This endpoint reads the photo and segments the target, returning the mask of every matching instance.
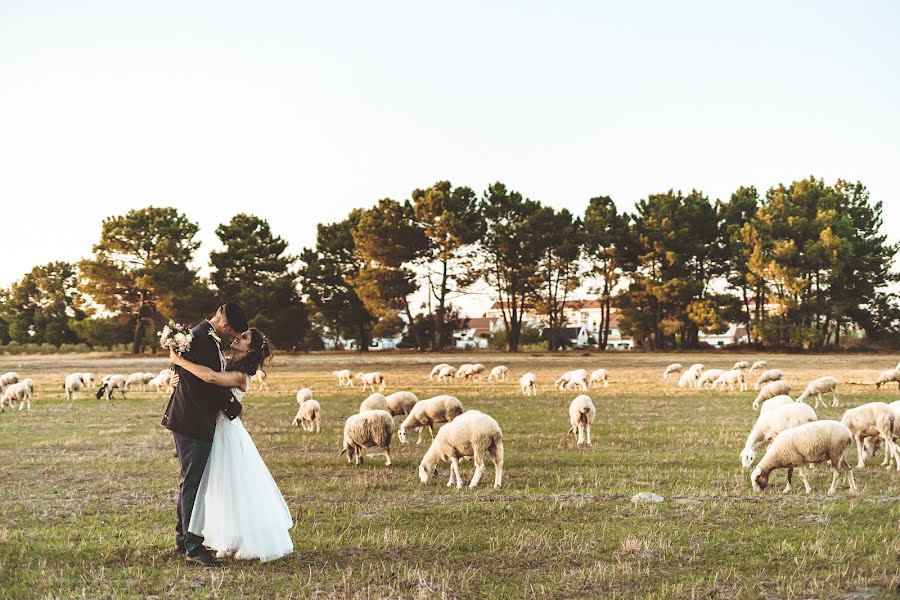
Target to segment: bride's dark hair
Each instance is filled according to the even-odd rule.
[[[253,375],[271,358],[272,354],[271,344],[266,336],[258,328],[252,327],[248,330],[251,335],[250,346],[247,355],[238,361],[230,364],[228,370],[240,371],[248,375]]]

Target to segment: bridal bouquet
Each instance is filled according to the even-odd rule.
[[[165,349],[174,351],[180,355],[190,350],[192,339],[192,335],[189,327],[176,323],[171,319],[165,327],[157,334],[160,339],[160,345]]]

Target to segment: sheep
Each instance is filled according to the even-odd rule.
[[[19,382],[20,376],[15,372],[7,372],[0,376],[0,393],[2,393],[8,386]]]
[[[296,396],[296,400],[298,405],[302,405],[306,401],[313,399],[313,391],[309,388],[305,387],[298,390]]]
[[[769,382],[780,380],[783,378],[783,371],[776,369],[771,369],[763,372],[759,377],[754,385],[754,390],[758,390],[765,384]]]
[[[375,391],[375,384],[379,384],[379,391],[383,392],[386,386],[385,379],[382,373],[378,372],[373,372],[365,373],[359,372],[356,377],[364,384],[362,390],[365,391],[366,387],[370,387],[373,392]]]
[[[897,445],[897,439],[900,438],[900,400],[888,404],[889,408],[894,412],[894,425],[892,435],[895,441],[895,445]],[[864,448],[867,457],[873,456],[880,446],[881,438],[876,436],[868,437],[864,440]],[[885,452],[885,456],[881,466],[885,466],[890,467],[892,457],[889,452]]]
[[[700,363],[694,363],[696,364],[692,364],[689,368],[690,371],[694,371],[701,374],[705,367],[704,364]]]
[[[556,380],[555,387],[560,390],[565,389],[571,379],[582,379],[586,381],[588,380],[588,372],[584,369],[577,369],[565,372]]]
[[[260,391],[264,390],[268,391],[267,374],[264,370],[260,368],[254,374],[251,379],[250,388],[252,388],[253,383],[257,383]]]
[[[148,385],[155,387],[156,391],[160,393],[162,387],[165,386],[167,392],[170,387],[171,376],[171,372],[167,369],[162,371],[148,382]]]
[[[721,388],[722,390],[727,385],[730,391],[735,391],[735,386],[738,386],[740,391],[746,391],[748,386],[747,385],[744,373],[740,370],[733,369],[730,371],[726,371],[719,376],[712,384],[713,389]]]
[[[107,400],[111,400],[113,393],[115,389],[121,389],[123,399],[126,398],[126,376],[115,374],[104,376],[104,377],[98,390],[95,396],[99,401],[105,394]]]
[[[476,378],[480,381],[482,380],[485,369],[484,365],[480,363],[476,363],[471,366],[469,370],[468,377]]]
[[[817,416],[813,408],[803,403],[791,403],[773,408],[761,413],[749,434],[740,455],[741,461],[744,468],[749,468],[754,462],[756,448],[764,442],[769,443],[781,432],[805,423],[817,420]]]
[[[568,433],[573,434],[577,432],[577,446],[580,446],[586,442],[588,446],[592,445],[590,435],[591,426],[596,415],[596,409],[590,397],[586,395],[578,395],[571,403],[569,407],[569,415],[571,428]]]
[[[604,387],[608,387],[609,383],[609,374],[607,370],[601,368],[595,370],[591,373],[590,378],[588,383],[588,387],[593,387],[594,384],[603,381]]]
[[[794,400],[788,395],[778,395],[762,402],[760,409],[760,415],[779,407],[789,404],[793,404]]]
[[[92,373],[88,372],[83,372],[85,373],[81,373],[83,382],[85,389],[92,389],[94,386],[94,377]]]
[[[343,434],[343,448],[339,456],[346,453],[348,458],[348,465],[352,460],[358,466],[363,464],[364,456],[364,449],[372,447],[377,447],[383,450],[386,457],[386,466],[392,466],[390,447],[394,431],[394,423],[390,414],[383,410],[372,410],[349,416],[345,423]]]
[[[447,395],[440,395],[416,403],[402,422],[397,432],[400,443],[407,443],[407,432],[415,428],[419,430],[417,445],[421,443],[422,439],[423,428],[427,426],[434,440],[434,424],[450,422],[464,412],[461,402],[455,397]]]
[[[442,369],[451,365],[445,363],[441,363],[436,365],[432,368],[431,372],[428,378],[430,382],[433,381],[435,376],[439,374]]]
[[[413,407],[418,401],[417,396],[411,392],[407,391],[399,391],[391,394],[386,397],[387,409],[392,416],[407,415],[410,413]]]
[[[778,380],[769,383],[762,387],[752,404],[753,409],[757,410],[761,402],[777,396],[789,394],[791,390],[791,386],[789,382],[782,380]]]
[[[447,486],[452,487],[455,476],[457,489],[462,489],[462,481],[459,466],[459,458],[471,456],[475,465],[475,471],[468,487],[473,488],[478,486],[485,467],[485,456],[490,456],[495,469],[494,489],[499,489],[502,484],[502,477],[504,458],[504,449],[501,429],[495,420],[488,415],[476,410],[469,410],[458,417],[439,431],[420,463],[418,470],[420,481],[426,485],[436,473],[437,462],[450,461],[450,477]]]
[[[757,370],[765,369],[768,365],[767,361],[763,360],[758,360],[753,363],[749,369],[749,373],[752,374]]]
[[[707,384],[712,385],[715,380],[726,371],[719,369],[710,369],[703,372],[701,376],[696,380],[695,387],[698,389],[705,388]]]
[[[85,386],[82,373],[75,373],[67,376],[65,379],[63,388],[64,388],[66,396],[66,400],[72,401],[72,400],[77,399],[78,392],[82,390]]]
[[[352,372],[348,369],[344,369],[342,370],[338,370],[332,371],[332,375],[338,378],[339,387],[354,387],[353,378]]]
[[[457,378],[468,378],[470,369],[473,368],[471,364],[466,363],[461,365],[456,369],[455,376]]]
[[[569,390],[579,389],[583,391],[587,390],[589,386],[587,382],[583,378],[579,377],[572,377],[566,384],[564,389]]]
[[[747,361],[743,360],[741,361],[737,361],[732,368],[732,370],[739,370],[748,369],[750,365],[751,364]]]
[[[897,463],[897,470],[900,470],[900,451],[893,439],[897,416],[888,404],[881,402],[871,402],[845,411],[841,423],[850,430],[856,443],[858,454],[857,468],[864,468],[867,454],[864,448],[864,439],[878,436],[883,441],[888,465],[892,456]]]
[[[451,380],[454,378],[457,372],[457,369],[449,365],[445,365],[439,372],[437,378],[437,382],[443,382]]]
[[[836,394],[836,387],[838,383],[834,377],[828,376],[824,376],[810,382],[802,394],[797,399],[798,402],[805,401],[806,398],[812,395],[816,395],[816,400],[815,407],[818,407],[821,402],[823,408],[826,404],[823,399],[822,394],[832,392],[832,407],[839,407],[839,400]]]
[[[773,441],[751,475],[752,488],[758,492],[768,486],[769,473],[778,468],[788,468],[787,485],[784,490],[785,494],[791,490],[791,481],[794,467],[799,469],[807,493],[813,491],[806,477],[805,466],[811,464],[830,462],[834,477],[827,494],[831,495],[835,492],[840,473],[845,471],[851,494],[856,494],[857,490],[852,471],[844,456],[847,449],[852,442],[852,435],[849,429],[842,424],[831,420],[817,420],[783,431]]]
[[[536,375],[531,372],[526,373],[520,378],[519,383],[523,393],[526,396],[536,396]]]
[[[504,382],[508,381],[509,373],[508,367],[504,366],[495,366],[491,371],[488,377],[487,381],[490,383],[503,381]]]
[[[291,425],[302,426],[304,431],[312,433],[314,425],[316,433],[320,433],[320,421],[321,407],[319,402],[315,400],[309,399],[300,404],[296,415]]]
[[[668,376],[671,374],[680,373],[682,372],[682,363],[674,363],[669,365],[668,365],[664,371],[663,376],[663,380],[668,380]]]
[[[16,401],[18,401],[20,411],[27,407],[30,412],[31,404],[31,399],[34,393],[34,385],[33,380],[27,378],[20,381],[8,385],[0,397],[0,412],[4,412],[7,404],[13,409]]]
[[[124,386],[124,391],[131,391],[133,386],[137,386],[140,391],[145,391],[147,383],[154,377],[151,373],[149,378],[146,376],[149,374],[142,372],[136,372],[129,375],[125,381]]]
[[[900,389],[900,369],[891,369],[881,373],[878,377],[875,383],[876,389],[880,389],[882,385],[886,385],[891,382],[898,382],[898,389]]]
[[[691,368],[690,367],[687,371],[683,372],[679,380],[679,388],[694,387],[695,383],[700,376],[702,371]]]
[[[385,396],[378,392],[374,392],[361,403],[359,411],[360,413],[372,410],[379,410],[388,411],[388,405]]]

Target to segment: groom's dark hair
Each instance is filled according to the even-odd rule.
[[[226,319],[228,323],[238,334],[242,333],[248,329],[248,323],[246,315],[240,305],[236,302],[232,301],[228,301],[220,307],[223,311]]]

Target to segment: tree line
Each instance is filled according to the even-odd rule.
[[[432,351],[453,345],[453,333],[467,325],[453,300],[474,289],[484,289],[500,303],[506,349],[518,351],[527,313],[542,315],[549,350],[564,344],[565,300],[587,293],[600,300],[602,315],[597,343],[605,349],[612,311],[619,311],[619,328],[641,347],[657,350],[698,348],[700,333],[720,333],[732,322],[746,325],[751,343],[762,347],[818,349],[842,346],[842,336],[852,328],[863,331],[869,343],[894,346],[900,339],[900,304],[889,288],[899,277],[891,270],[898,248],[882,234],[883,204],[872,200],[863,184],[840,180],[831,185],[812,177],[759,192],[753,187],[741,187],[725,200],[711,200],[700,191],[655,193],[639,201],[632,212],[621,212],[609,196],[592,197],[580,216],[528,198],[498,182],[480,193],[443,181],[413,191],[407,200],[382,199],[368,209],[354,209],[340,222],[318,224],[315,244],[294,256],[287,253],[288,243],[258,216],[239,214],[215,230],[223,249],[210,254],[210,276],[200,277],[194,264],[199,226],[174,208],[149,207],[106,218],[91,256],[77,263],[56,262],[38,266],[0,294],[0,343],[86,344],[105,348],[127,343],[135,353],[155,343],[154,333],[168,317],[192,323],[206,315],[223,299],[237,298],[253,323],[268,332],[278,348],[321,349],[323,337],[351,339],[364,351],[374,338],[404,335],[407,346]]]

